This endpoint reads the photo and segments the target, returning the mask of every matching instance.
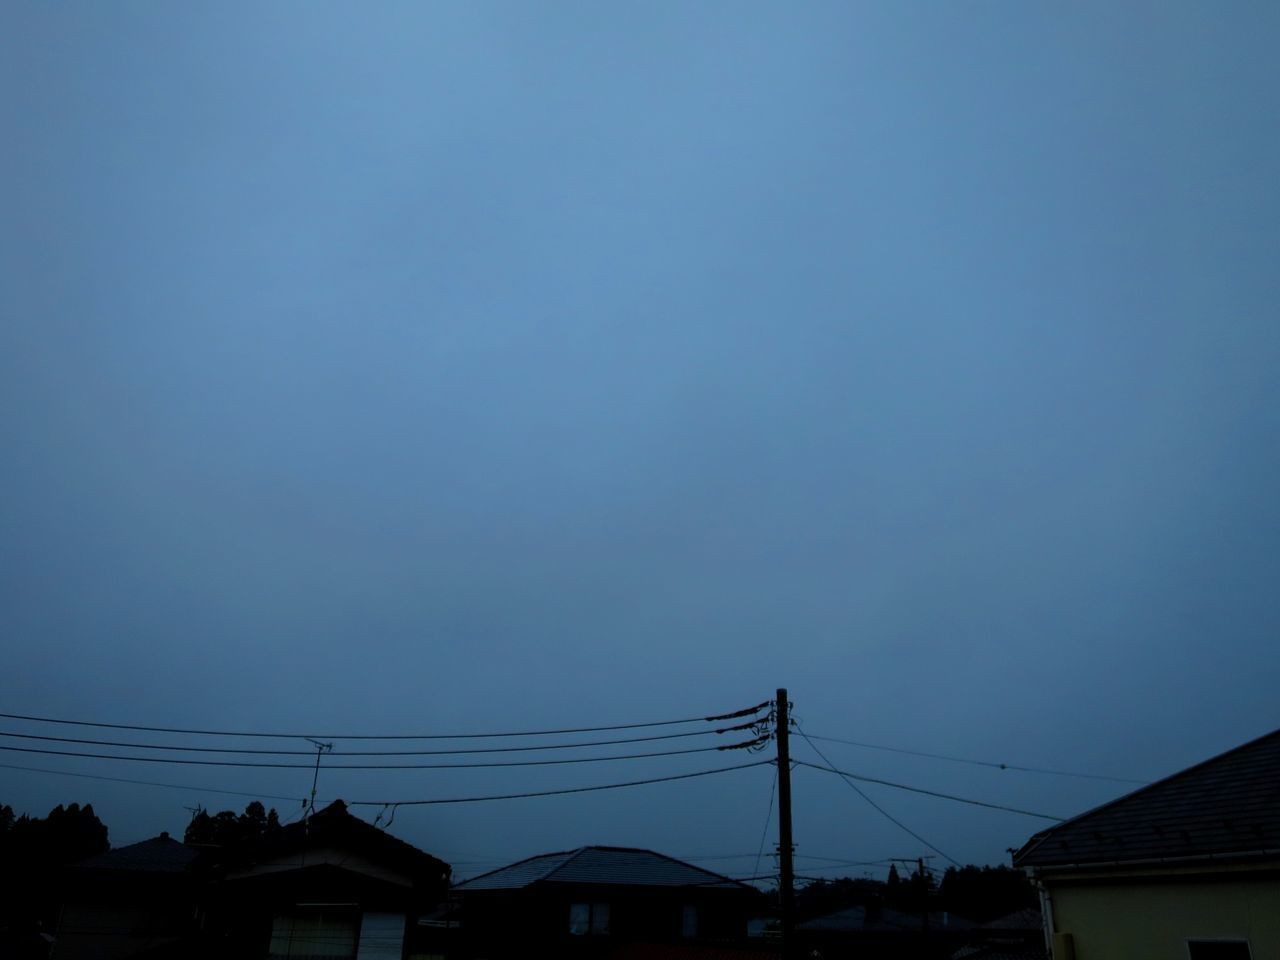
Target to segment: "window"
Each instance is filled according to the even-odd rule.
[[[569,930],[570,934],[575,936],[594,935],[605,935],[609,933],[610,912],[608,903],[574,903],[570,905]]]
[[[1252,960],[1248,940],[1209,940],[1188,940],[1187,946],[1190,960]]]
[[[687,938],[694,938],[698,936],[698,912],[696,906],[690,905],[684,905],[682,909],[682,937]]]

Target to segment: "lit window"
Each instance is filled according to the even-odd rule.
[[[569,927],[570,934],[575,936],[596,935],[605,935],[609,934],[610,916],[609,904],[605,903],[574,903],[570,904]]]
[[[682,936],[685,938],[694,938],[698,936],[698,912],[696,907],[692,905],[684,905],[682,912]]]

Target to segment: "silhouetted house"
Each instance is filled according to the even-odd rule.
[[[195,866],[201,852],[162,833],[157,837],[103,853],[76,864],[68,871],[64,886],[63,903],[52,956],[56,960],[111,960],[139,955],[145,951],[177,943],[195,932],[201,882]]]
[[[1230,960],[1280,956],[1280,731],[1276,731],[1033,836],[1014,856],[1014,865],[1025,869],[1040,888],[1045,925],[1054,960],[1089,960],[1167,958]]]
[[[646,945],[651,955],[701,957],[745,942],[747,920],[760,906],[761,894],[750,886],[650,850],[617,847],[589,846],[572,850],[533,857],[466,881],[453,889],[460,908],[462,955],[479,957],[546,956],[605,957]]]
[[[208,865],[209,880],[204,927],[206,937],[229,955],[279,957],[346,957],[364,960],[401,960],[408,927],[447,896],[450,865],[350,814],[342,801],[336,801],[305,821],[289,825],[272,835],[221,851]]]
[[[406,951],[406,929],[447,896],[450,866],[349,813],[340,800],[307,819],[251,841],[224,848],[197,848],[162,837],[96,857],[76,867],[55,945],[54,960],[245,958],[325,957],[352,960],[401,960]]]

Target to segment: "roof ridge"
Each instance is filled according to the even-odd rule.
[[[580,848],[575,855],[580,853],[587,849],[592,849],[646,854],[651,856],[677,865],[683,868],[695,871],[707,877],[712,878],[718,883],[724,883],[742,886],[748,886],[742,882],[670,855],[648,848],[620,847],[605,845],[595,845],[588,847]]]
[[[582,851],[585,847],[580,847],[575,849],[545,853],[529,856],[519,860],[482,873],[461,882],[458,886],[462,886],[492,875],[510,870],[521,865],[556,857],[574,855]],[[551,869],[548,873],[553,872],[560,864]],[[548,874],[543,874],[539,879],[544,879]]]
[[[572,850],[563,852],[568,855],[564,859],[559,861],[538,878],[536,882],[549,879],[556,873],[565,867],[580,856],[589,849],[593,849],[589,846],[581,846]],[[549,856],[558,856],[562,854],[550,854]]]
[[[742,882],[737,881],[725,875],[714,872],[697,865],[657,851],[649,850],[642,851],[699,872],[723,882],[739,884]]]

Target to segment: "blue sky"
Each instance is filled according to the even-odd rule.
[[[811,733],[969,757],[1143,779],[1163,774],[1275,728],[1280,557],[1279,84],[1274,63],[1280,16],[1273,4],[379,4],[7,4],[0,13],[0,188],[5,214],[0,232],[0,624],[6,651],[0,698],[9,713],[196,728],[420,732],[587,725],[700,715],[759,702],[785,684]],[[626,843],[684,856],[756,850],[772,776],[766,769],[586,798],[401,812],[394,829],[447,860],[504,860],[585,843]],[[1115,795],[1118,784],[990,770],[827,744],[845,769],[1068,816]],[[803,852],[868,860],[927,852],[829,775],[798,770],[796,838]],[[2,799],[38,814],[59,801],[93,799],[120,842],[183,826],[183,805],[217,796],[4,770]],[[626,779],[699,768],[697,757],[572,771],[321,776],[322,796],[409,797]],[[997,863],[1041,822],[879,789],[874,798],[958,860]],[[294,771],[187,770],[12,753],[16,765],[302,796],[310,780]]]

